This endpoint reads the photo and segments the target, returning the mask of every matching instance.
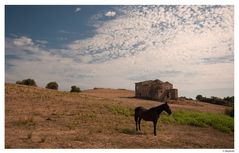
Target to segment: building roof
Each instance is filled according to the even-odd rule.
[[[167,81],[165,82],[164,82],[158,79],[154,80],[150,80],[134,83],[136,84],[140,84],[144,85],[155,84],[155,83],[160,84],[164,84],[165,83],[173,85]]]

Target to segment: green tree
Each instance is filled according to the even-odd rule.
[[[48,89],[58,90],[58,86],[57,82],[49,82],[46,86],[47,90]]]
[[[74,85],[75,86],[71,86],[71,91],[69,92],[81,92],[80,88]]]
[[[203,98],[203,96],[201,95],[197,95],[196,98],[196,100],[201,101]]]
[[[26,79],[21,81],[17,81],[16,84],[26,85],[31,86],[35,86],[36,87],[37,86],[35,81],[34,80],[29,78],[30,79]]]

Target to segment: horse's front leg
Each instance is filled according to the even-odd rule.
[[[137,127],[138,123],[138,117],[135,121],[136,127],[136,131],[138,131],[138,125]]]
[[[157,133],[156,132],[157,120],[155,120],[153,121],[154,129],[154,134],[156,137]]]
[[[141,120],[142,118],[140,116],[139,120],[138,125],[139,123],[139,131],[141,131],[141,126],[140,128]]]

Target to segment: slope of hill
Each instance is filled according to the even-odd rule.
[[[6,83],[5,86],[5,147],[8,148],[234,148],[234,132],[225,133],[211,127],[198,127],[175,123],[167,123],[160,120],[157,125],[158,129],[157,136],[153,136],[153,127],[151,122],[142,121],[142,132],[136,132],[133,114],[135,106],[143,106],[147,108],[159,105],[160,103],[148,100],[142,100],[133,98],[135,92],[121,89],[102,89],[90,90],[79,93],[72,93],[25,86]],[[216,114],[222,114],[226,107],[196,102],[189,102],[171,101],[170,106],[173,112],[180,110],[187,110],[209,112]]]

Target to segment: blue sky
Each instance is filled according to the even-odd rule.
[[[60,86],[60,90],[69,90],[72,85],[80,86],[83,89],[98,87],[134,89],[134,83],[140,81],[156,79],[173,83],[175,88],[179,88],[179,96],[195,97],[198,93],[207,96],[217,96],[221,97],[234,95],[234,10],[233,6],[223,5],[213,5],[209,6],[201,5],[173,5],[160,5],[156,6],[136,5],[112,6],[108,5],[94,6],[69,5],[53,6],[6,6],[5,8],[5,76],[6,82],[15,82],[22,79],[31,78],[35,79],[39,87],[44,87],[49,81],[57,81]]]
[[[21,6],[6,6],[6,36],[11,36],[11,34],[22,35],[26,35],[34,39],[46,40],[49,42],[46,46],[53,47],[62,47],[62,44],[68,43],[77,39],[84,39],[88,37],[92,37],[94,34],[94,28],[91,24],[89,19],[95,14],[99,13],[101,11],[106,11],[112,7],[108,6],[73,6],[69,5],[63,6],[58,5],[54,6],[47,6],[41,5],[29,6],[23,5]]]

